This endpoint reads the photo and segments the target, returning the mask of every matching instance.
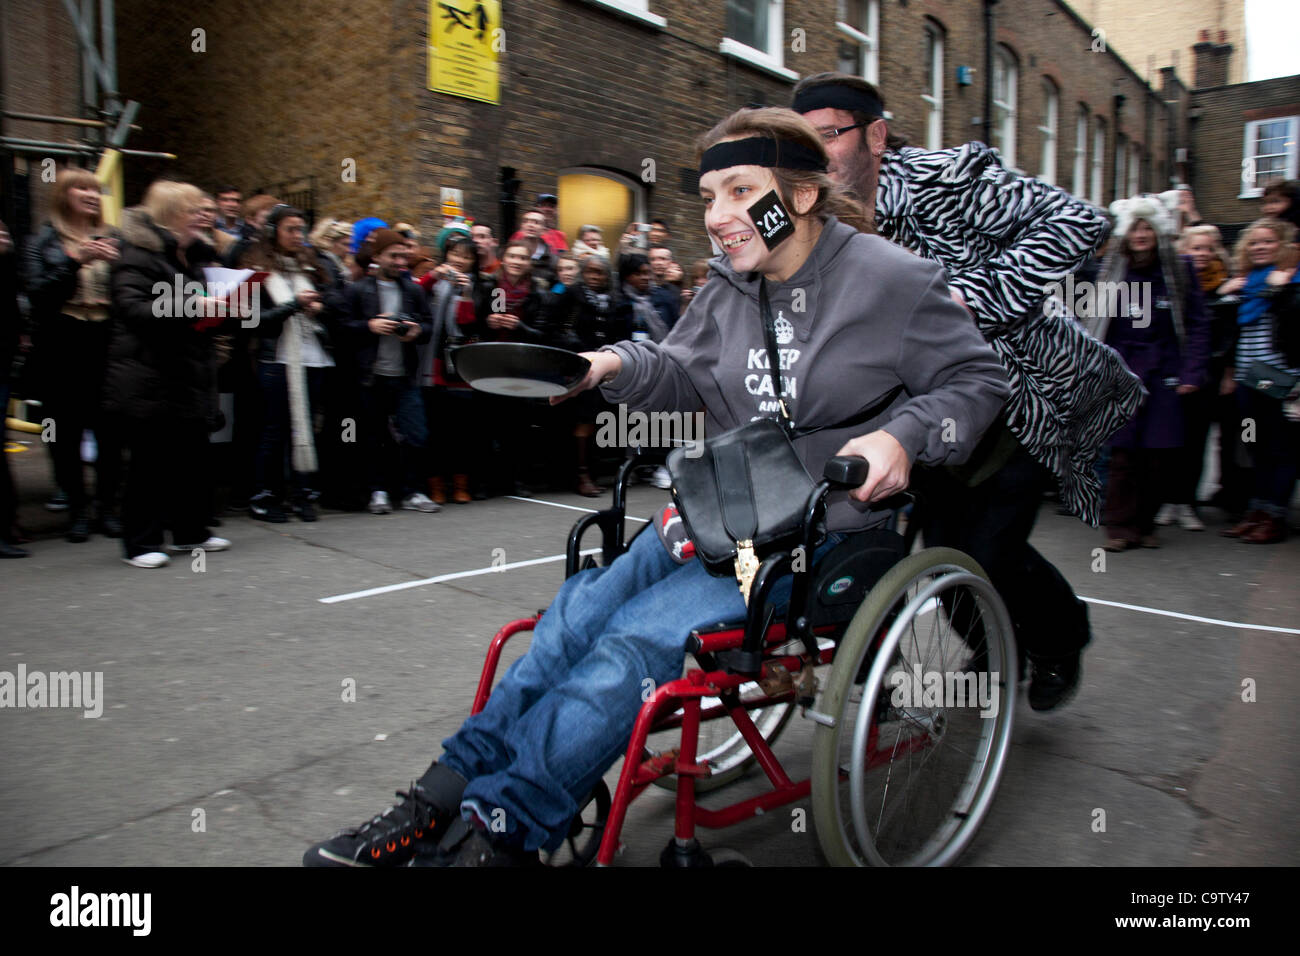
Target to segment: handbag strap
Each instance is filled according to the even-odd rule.
[[[740,542],[752,540],[758,529],[758,518],[750,478],[746,448],[742,441],[721,446],[714,451],[713,462],[722,520],[726,532],[733,541]]]
[[[763,323],[766,348],[781,416],[779,420],[787,434],[793,439],[810,435],[825,429],[838,429],[863,424],[877,417],[887,409],[905,388],[901,383],[893,387],[874,403],[840,422],[816,426],[799,427],[795,425],[784,399],[784,386],[781,374],[774,320],[771,313],[765,278],[759,275],[759,300]]]

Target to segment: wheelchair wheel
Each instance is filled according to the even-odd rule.
[[[598,853],[612,803],[610,791],[603,780],[598,782],[583,803],[573,821],[563,844],[554,851],[541,853],[540,858],[544,865],[554,867],[585,867],[591,864]]]
[[[695,791],[702,793],[720,788],[743,776],[756,762],[753,752],[729,717],[723,717],[702,722],[700,726],[697,757],[701,761],[707,759],[712,772],[709,776],[696,778]],[[794,713],[795,703],[791,700],[749,710],[749,714],[756,727],[770,746],[776,741]],[[652,751],[669,749],[680,745],[680,727],[650,735],[647,746]],[[766,696],[756,682],[749,682],[738,688],[743,701],[762,699]],[[655,785],[670,790],[677,790],[677,776],[670,775],[654,780]],[[721,705],[721,700],[717,697],[701,698],[702,709]]]
[[[981,568],[971,557],[951,549],[933,547],[905,557],[872,588],[847,629],[817,707],[835,726],[818,723],[814,737],[812,804],[819,844],[827,861],[835,865],[950,865],[968,846],[991,804],[1009,747],[1017,681],[1017,655],[1007,611]]]

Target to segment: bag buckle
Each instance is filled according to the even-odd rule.
[[[753,543],[751,539],[738,541],[735,562],[735,573],[742,596],[747,608],[754,578],[760,565],[753,548]]]

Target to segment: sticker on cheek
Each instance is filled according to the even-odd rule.
[[[775,190],[770,190],[748,208],[748,212],[765,244],[769,250],[794,234],[795,229],[788,212],[781,203]]]

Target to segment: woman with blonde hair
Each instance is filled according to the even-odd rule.
[[[112,334],[104,395],[105,407],[120,417],[131,456],[123,507],[124,561],[138,568],[158,568],[169,562],[163,547],[165,530],[172,530],[174,551],[222,551],[230,547],[229,540],[210,536],[205,525],[209,503],[208,434],[216,422],[212,337],[222,323],[211,301],[185,292],[186,283],[204,281],[194,253],[209,254],[200,234],[201,191],[191,184],[158,180],[149,187],[141,206],[123,211],[123,250],[111,274]]]
[[[1251,419],[1256,424],[1255,440],[1244,445],[1254,467],[1252,494],[1244,520],[1221,534],[1251,543],[1278,543],[1287,536],[1286,518],[1300,463],[1297,425],[1284,414],[1282,397],[1274,393],[1277,382],[1300,381],[1300,349],[1297,345],[1296,327],[1300,319],[1295,313],[1295,227],[1280,219],[1266,218],[1255,221],[1242,232],[1234,251],[1239,274],[1219,288],[1222,294],[1239,294],[1236,347],[1225,376],[1226,387],[1236,395],[1239,420]]]
[[[97,439],[96,478],[97,517],[93,527],[114,538],[122,532],[115,512],[121,453],[120,440],[110,422],[101,412],[100,397],[109,347],[109,267],[120,257],[116,231],[101,221],[101,188],[93,173],[85,169],[67,168],[59,171],[51,199],[49,220],[26,246],[27,291],[32,308],[34,373],[29,378],[44,404],[44,416],[54,422],[50,448],[57,484],[67,497],[70,520],[66,536],[70,542],[86,542],[92,529],[81,454],[82,432],[92,428]]]

